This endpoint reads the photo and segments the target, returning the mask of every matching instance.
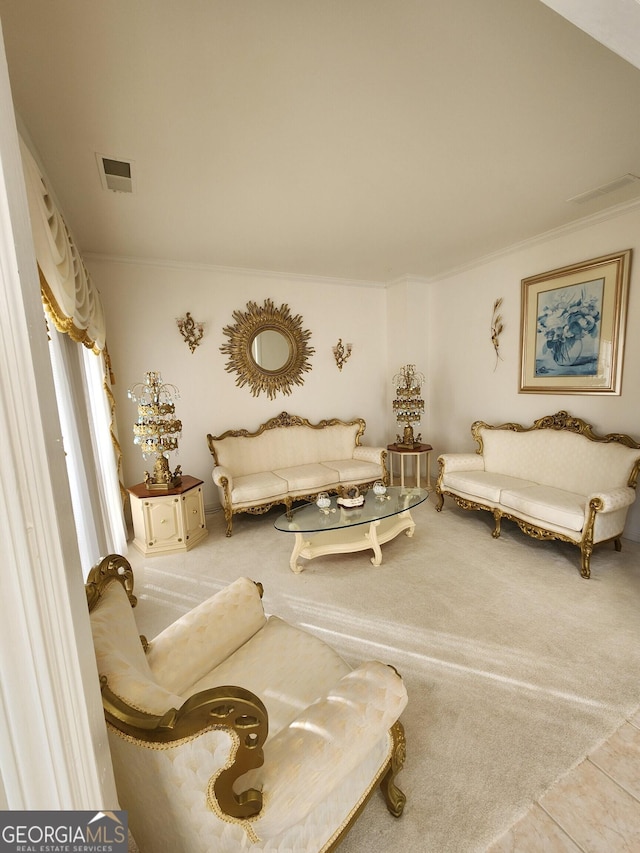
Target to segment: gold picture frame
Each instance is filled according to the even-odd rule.
[[[632,249],[596,258],[522,279],[520,393],[621,395],[625,328]]]

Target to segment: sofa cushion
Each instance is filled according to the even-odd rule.
[[[336,472],[335,479],[337,482],[346,483],[352,481],[360,481],[368,479],[376,479],[381,477],[383,473],[379,464],[353,459],[346,459],[342,460],[334,460],[322,462],[324,465]]]
[[[311,463],[313,464],[299,465],[286,468],[275,469],[274,474],[286,481],[286,489],[290,492],[298,492],[304,490],[308,490],[312,491],[333,485],[336,481],[336,475],[335,471],[320,463]]]
[[[266,471],[233,478],[232,500],[233,504],[260,502],[268,498],[280,496],[287,493],[288,487],[286,481],[273,472]]]
[[[213,686],[236,685],[254,692],[265,704],[269,717],[269,738],[273,736],[284,727],[289,725],[306,707],[328,692],[342,676],[351,671],[351,667],[331,648],[313,635],[289,624],[272,615],[264,627],[231,656],[190,688],[188,696]]]
[[[519,514],[523,514],[539,521],[543,524],[550,524],[576,531],[582,530],[585,518],[586,496],[543,485],[531,485],[527,487],[502,491],[500,500],[503,508],[515,510]]]
[[[483,471],[458,471],[450,473],[445,473],[443,480],[443,487],[456,490],[479,500],[487,500],[497,504],[500,500],[501,494],[505,489],[518,489],[530,486],[531,482],[526,480],[506,475]]]

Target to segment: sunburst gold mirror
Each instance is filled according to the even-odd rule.
[[[290,394],[294,385],[303,385],[303,373],[312,369],[308,359],[315,350],[307,344],[312,333],[302,329],[302,319],[300,315],[292,316],[286,303],[276,308],[271,299],[266,299],[262,307],[254,302],[248,302],[246,311],[233,311],[234,325],[223,327],[223,333],[230,339],[219,348],[229,357],[225,369],[238,374],[235,384],[241,387],[248,384],[254,397],[264,391],[270,399],[274,399],[277,393]]]

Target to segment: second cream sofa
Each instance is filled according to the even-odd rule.
[[[537,419],[531,427],[509,422],[496,427],[477,420],[470,431],[478,446],[476,453],[444,453],[438,458],[440,470],[436,488],[438,497],[437,510],[442,511],[444,496],[450,496],[462,509],[485,509],[493,514],[495,522],[493,537],[499,538],[502,517],[515,521],[523,532],[537,539],[557,539],[577,545],[581,552],[581,576],[590,578],[590,559],[594,544],[612,540],[619,551],[628,509],[635,500],[638,475],[640,471],[640,445],[626,434],[596,435],[590,425],[564,411]]]

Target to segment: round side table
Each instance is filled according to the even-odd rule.
[[[387,446],[387,450],[389,454],[390,484],[393,485],[394,479],[394,467],[393,460],[395,455],[399,456],[400,478],[400,485],[405,486],[405,459],[413,457],[415,459],[416,481],[416,487],[420,489],[421,465],[421,460],[425,456],[426,464],[425,476],[427,489],[431,489],[430,464],[430,454],[433,448],[428,444],[417,444],[412,447],[409,447],[394,443]]]

